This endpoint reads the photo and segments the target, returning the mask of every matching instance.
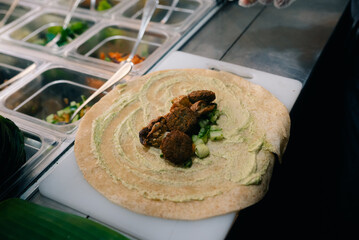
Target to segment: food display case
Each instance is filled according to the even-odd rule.
[[[285,239],[294,232],[308,233],[297,215],[313,215],[312,220],[317,225],[314,208],[319,207],[306,199],[306,193],[299,197],[298,192],[317,192],[317,185],[302,183],[300,176],[309,173],[301,161],[303,147],[296,140],[286,151],[281,170],[276,166],[268,194],[255,206],[231,213],[196,221],[166,219],[139,214],[112,203],[88,184],[78,166],[74,148],[75,137],[81,121],[67,122],[63,114],[87,98],[121,68],[121,62],[132,49],[139,29],[145,0],[83,0],[74,12],[71,31],[82,30],[57,45],[46,46],[58,33],[73,0],[19,0],[14,12],[0,30],[0,85],[14,79],[18,79],[0,90],[0,115],[12,120],[24,135],[25,163],[12,175],[0,183],[0,200],[14,197],[89,219],[120,232],[131,239],[235,239],[246,236],[253,237],[253,232],[260,237],[276,236]],[[139,60],[128,75],[120,82],[136,81],[137,77],[154,71],[168,69],[199,68],[226,71],[240,76],[267,89],[282,102],[296,119],[291,130],[291,138],[303,135],[316,127],[302,128],[297,126],[307,126],[307,106],[315,112],[322,107],[310,101],[302,101],[313,92],[308,92],[309,88],[324,87],[322,92],[334,99],[331,91],[326,91],[331,79],[338,80],[327,73],[328,66],[329,52],[335,46],[341,46],[343,34],[343,25],[348,16],[348,1],[330,0],[297,1],[287,9],[278,9],[271,4],[265,6],[260,4],[247,8],[238,7],[238,1],[212,0],[159,0],[157,7],[136,53]],[[277,221],[258,221],[274,214],[285,220],[281,233],[276,230]],[[0,18],[5,15],[13,0],[0,0]],[[90,102],[89,108],[111,90],[107,89],[102,95]],[[299,176],[287,181],[290,174]],[[320,70],[326,72],[323,79]],[[296,101],[299,93],[304,94]],[[314,178],[306,178],[307,183]]]
[[[3,110],[14,115],[18,116],[31,122],[65,134],[70,134],[76,126],[75,122],[71,123],[59,121],[55,123],[49,120],[49,116],[56,114],[60,111],[71,105],[71,102],[81,102],[82,98],[86,98],[92,94],[98,87],[102,85],[105,80],[96,76],[87,74],[78,70],[74,70],[63,66],[55,66],[50,64],[46,66],[25,83],[21,86],[17,87],[13,92],[3,96],[1,103]],[[100,95],[95,101],[104,95]]]
[[[31,201],[34,196],[38,200],[39,184],[43,178],[52,171],[53,167],[58,166],[64,157],[73,146],[77,130],[83,114],[69,122],[70,113],[109,79],[120,67],[122,62],[131,51],[136,41],[140,26],[144,1],[118,0],[107,0],[110,6],[99,6],[99,1],[92,7],[84,0],[75,11],[68,27],[70,31],[66,37],[52,45],[47,44],[61,32],[61,27],[69,10],[70,1],[66,0],[47,1],[43,0],[20,0],[10,19],[0,30],[0,85],[10,80],[11,84],[0,90],[0,114],[14,122],[19,128],[24,136],[24,146],[26,154],[26,162],[13,174],[0,185],[0,200],[17,197]],[[137,77],[147,73],[166,56],[177,49],[189,38],[216,12],[221,8],[222,4],[214,0],[203,0],[165,1],[161,0],[146,30],[137,50],[133,70],[120,82],[135,81]],[[0,8],[4,14],[9,8],[12,1],[0,0]],[[89,103],[89,108],[108,92],[110,88]]]

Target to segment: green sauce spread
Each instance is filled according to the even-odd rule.
[[[228,81],[224,82],[219,79],[210,77],[192,76],[185,77],[181,74],[177,77],[175,72],[169,71],[151,77],[140,89],[134,90],[128,89],[124,86],[116,90],[122,92],[116,101],[100,116],[93,122],[91,148],[98,161],[98,165],[105,169],[115,182],[120,182],[129,189],[135,189],[145,197],[150,199],[165,200],[180,202],[195,200],[202,200],[208,197],[212,197],[230,190],[233,186],[259,184],[269,165],[269,160],[263,156],[263,150],[273,151],[273,147],[267,142],[264,131],[259,128],[249,110],[244,107],[241,101],[241,94],[247,94],[235,82]],[[210,155],[204,159],[194,158],[192,168],[183,168],[170,165],[160,157],[160,150],[152,147],[148,148],[144,147],[140,144],[138,133],[141,128],[152,119],[167,112],[171,106],[171,99],[178,95],[185,94],[198,89],[208,89],[216,92],[218,108],[222,113],[217,123],[222,127],[224,138],[220,141],[208,141]],[[112,150],[103,150],[104,146]]]

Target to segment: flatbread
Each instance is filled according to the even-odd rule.
[[[259,201],[267,192],[275,159],[281,159],[289,138],[290,120],[288,112],[284,105],[269,92],[261,87],[230,73],[201,69],[181,69],[160,71],[148,74],[126,84],[115,88],[91,108],[82,119],[75,140],[75,152],[77,163],[85,178],[91,186],[112,202],[135,212],[151,216],[172,219],[197,220],[240,210]],[[174,97],[187,94],[192,90],[214,90],[219,109],[229,114],[220,117],[218,123],[222,128],[226,140],[208,143],[211,153],[207,159],[194,159],[192,168],[184,169],[170,165],[160,157],[159,151],[153,148],[147,148],[140,144],[138,133],[151,120],[168,112],[171,105],[170,100]],[[240,111],[234,118],[230,118],[230,113]],[[241,167],[251,169],[241,173]],[[230,133],[232,127],[236,136]]]

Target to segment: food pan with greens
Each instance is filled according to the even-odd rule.
[[[44,31],[35,37],[28,41],[31,43],[45,46],[46,44],[50,42],[59,34],[61,35],[60,39],[58,40],[56,44],[60,47],[65,45],[72,41],[88,29],[88,25],[86,22],[78,21],[77,22],[73,22],[68,25],[70,26],[64,29],[62,26],[53,26],[48,28]]]
[[[57,46],[61,47],[70,43],[81,35],[86,31],[94,24],[94,20],[88,19],[85,15],[77,16],[76,14],[72,17],[70,22],[67,28],[63,29],[62,25],[65,19],[66,11],[61,14],[57,12],[52,12],[50,10],[37,16],[21,25],[20,25],[7,34],[11,41],[16,40],[29,44],[41,45],[44,46],[58,35],[62,37],[57,41]]]

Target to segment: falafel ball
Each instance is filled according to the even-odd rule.
[[[212,102],[216,97],[214,92],[209,90],[198,90],[196,91],[192,91],[192,92],[188,94],[189,101],[192,103],[194,103],[198,101],[202,100],[208,103]]]
[[[171,100],[172,104],[170,111],[171,111],[176,107],[177,107],[181,106],[190,108],[192,104],[189,100],[188,96],[184,95],[182,95],[177,97]]]
[[[183,131],[181,132],[187,133],[191,131],[196,127],[197,121],[197,114],[190,109],[186,107],[180,106],[171,109],[171,110],[172,111],[164,116],[166,120],[166,124],[169,131],[176,130]]]
[[[174,131],[169,132],[162,141],[160,148],[162,151],[164,158],[174,164],[178,166],[184,165],[191,157],[194,153],[192,142],[191,138],[186,134],[182,132],[177,130],[172,130]]]
[[[159,147],[161,143],[165,133],[167,130],[165,119],[163,116],[157,117],[159,118],[154,119],[145,127],[139,132],[139,137],[140,141],[144,146],[148,146]]]
[[[213,103],[208,103],[203,100],[199,100],[190,107],[191,110],[196,113],[198,117],[204,116],[205,115],[211,112],[216,108],[217,104]]]

